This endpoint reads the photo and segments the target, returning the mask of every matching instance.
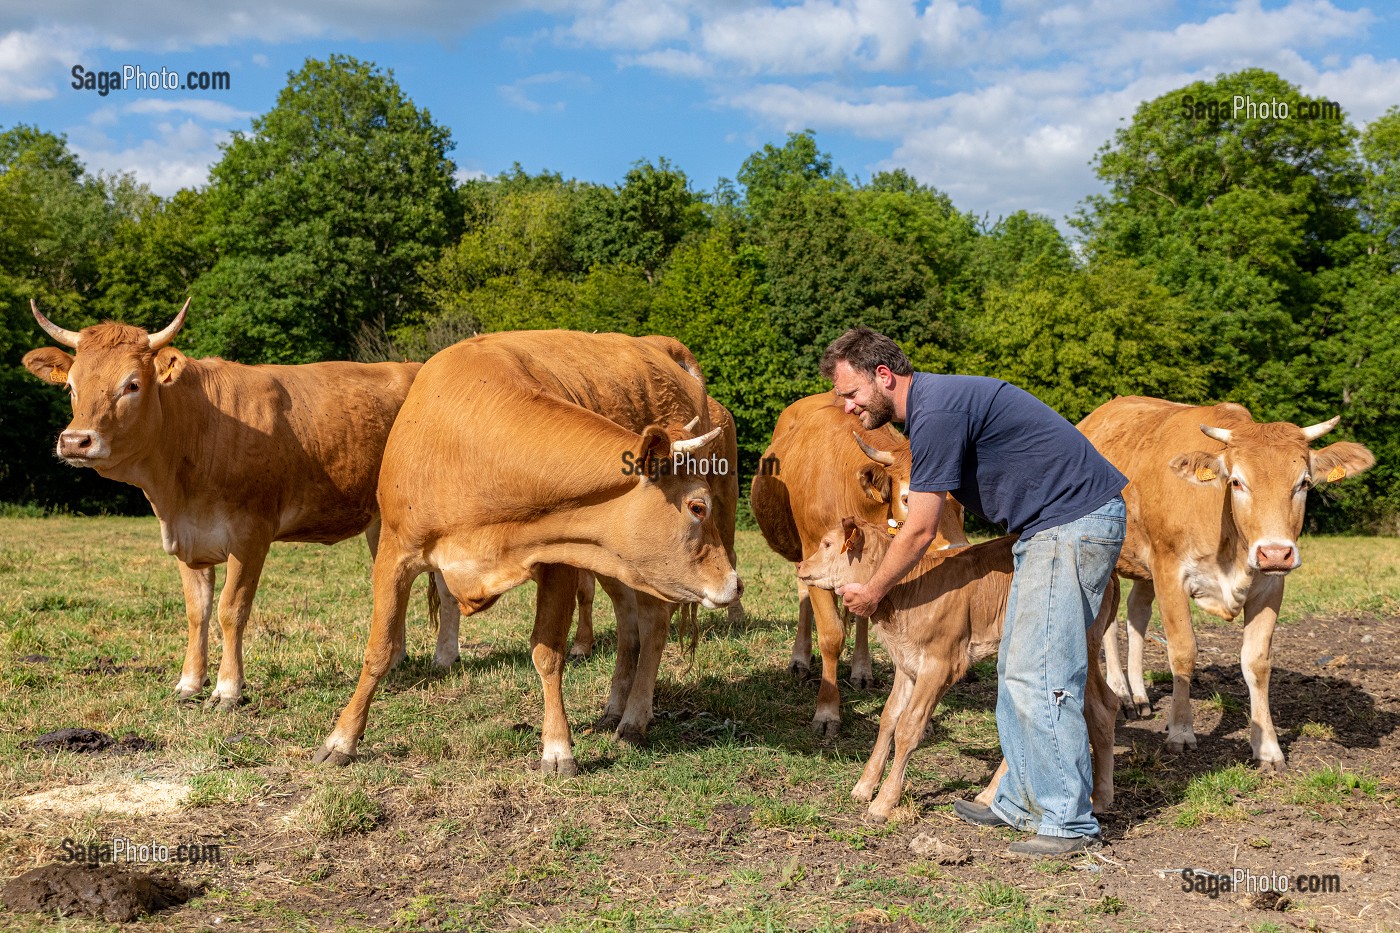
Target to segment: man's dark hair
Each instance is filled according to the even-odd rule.
[[[835,365],[843,359],[857,372],[874,379],[877,366],[887,366],[895,375],[908,376],[913,372],[912,364],[906,355],[891,338],[860,325],[849,330],[830,344],[824,353],[820,365],[820,373],[829,380],[833,380]]]

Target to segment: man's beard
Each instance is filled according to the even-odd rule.
[[[877,393],[871,402],[859,416],[862,426],[868,430],[878,429],[891,422],[895,414],[893,399]]]

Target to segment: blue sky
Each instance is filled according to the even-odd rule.
[[[369,0],[297,2],[230,0],[214,12],[180,0],[52,0],[0,8],[0,126],[28,123],[65,135],[90,170],[133,172],[161,195],[204,183],[223,139],[272,107],[288,75],[308,58],[346,53],[392,70],[406,93],[452,131],[461,175],[494,175],[516,163],[594,182],[618,183],[636,160],[668,157],[702,190],[735,173],[750,152],[809,126],[838,165],[860,178],[897,166],[949,193],[959,208],[997,217],[1022,208],[1061,220],[1098,187],[1088,162],[1139,102],[1190,82],[1246,67],[1268,67],[1311,94],[1340,102],[1352,121],[1361,125],[1400,103],[1400,15],[1392,4],[1321,0],[1198,2],[879,0],[808,0],[776,3],[745,0]],[[228,71],[229,90],[92,92],[72,89],[72,67]]]

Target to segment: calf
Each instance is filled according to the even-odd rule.
[[[895,680],[881,716],[875,747],[851,796],[870,803],[869,817],[883,823],[900,798],[908,759],[916,748],[940,699],[974,662],[996,654],[1001,637],[1013,570],[1012,548],[1017,536],[1007,536],[966,548],[929,553],[882,601],[872,619],[879,639],[894,660]],[[839,528],[824,534],[816,552],[798,565],[798,577],[810,587],[832,589],[847,584],[868,582],[888,549],[891,538],[882,527],[847,517]],[[1091,649],[1084,712],[1092,748],[1094,772],[1093,803],[1095,813],[1109,810],[1113,799],[1113,738],[1117,703],[1098,665],[1097,652]],[[1095,648],[1117,610],[1118,592],[1115,580],[1105,592],[1103,606],[1086,636]],[[989,801],[1004,770],[1004,763],[978,800]],[[895,754],[887,779],[880,783],[893,738]]]

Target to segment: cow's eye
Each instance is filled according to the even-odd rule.
[[[1236,490],[1242,490],[1244,487],[1243,483],[1237,478],[1232,478],[1230,482],[1231,487]]]
[[[139,391],[139,386],[138,381],[134,380],[127,384],[124,390],[126,394],[132,394]]]
[[[707,516],[707,504],[702,500],[697,499],[689,501],[689,510],[694,517],[702,521]]]

